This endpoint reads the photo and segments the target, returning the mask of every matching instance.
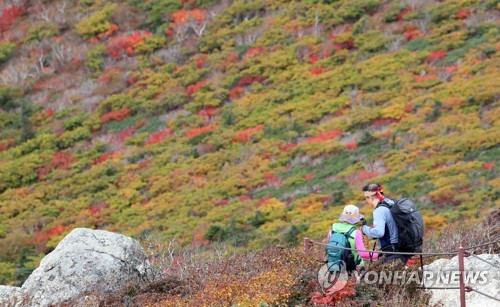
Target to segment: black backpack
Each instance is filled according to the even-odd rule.
[[[356,262],[353,255],[351,250],[338,249],[329,247],[326,248],[327,258],[327,264],[329,272],[340,272],[343,265],[345,265],[346,271],[350,272],[356,269]],[[346,234],[335,232],[332,228],[330,239],[328,243],[329,246],[338,246],[342,247],[351,248],[348,238],[354,238],[350,235],[357,229],[353,226]]]
[[[424,231],[424,225],[421,213],[416,208],[415,204],[410,200],[406,198],[402,198],[393,205],[391,206],[385,203],[378,204],[382,206],[389,208],[397,226],[398,230],[398,243],[397,250],[400,252],[421,252],[422,248]]]

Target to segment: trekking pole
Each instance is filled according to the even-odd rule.
[[[369,253],[370,255],[370,265],[372,262],[372,257],[374,253],[377,241],[375,239],[372,249],[373,253]]]

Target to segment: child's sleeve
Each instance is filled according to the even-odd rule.
[[[375,252],[364,252],[359,250],[367,250],[364,245],[363,239],[361,231],[357,230],[355,233],[355,238],[356,248],[358,251],[359,256],[364,259],[377,259],[379,254]],[[371,253],[371,258],[370,256]]]

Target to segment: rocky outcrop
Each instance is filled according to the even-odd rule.
[[[82,297],[91,294],[103,294],[115,292],[128,285],[138,286],[151,280],[150,267],[143,249],[136,241],[129,237],[107,231],[78,228],[74,230],[64,238],[52,252],[42,259],[40,266],[30,275],[21,288],[5,287],[4,296],[13,306],[22,296],[30,305],[43,306],[54,305],[77,300],[83,303]],[[0,288],[0,298],[2,297],[2,293]]]
[[[23,295],[21,290],[22,289],[18,287],[6,286],[0,285],[0,306],[21,306],[23,302]]]
[[[486,260],[489,264],[473,256],[464,257],[465,285],[468,285],[475,289],[495,298],[500,299],[500,255],[496,254],[483,254],[476,257]],[[438,259],[431,264],[423,267],[426,275],[425,281],[426,287],[458,287],[459,283],[457,278],[459,270],[458,263],[458,255],[450,259]],[[432,294],[430,305],[441,303],[445,306],[460,306],[460,293],[458,289],[438,290],[429,290]],[[499,302],[474,291],[466,293],[466,302],[467,306],[499,306]]]

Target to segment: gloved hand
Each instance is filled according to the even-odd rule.
[[[367,225],[366,220],[363,218],[361,218],[361,221],[363,226]]]

